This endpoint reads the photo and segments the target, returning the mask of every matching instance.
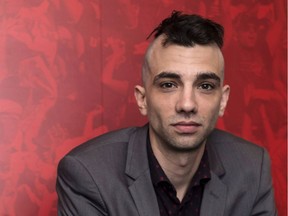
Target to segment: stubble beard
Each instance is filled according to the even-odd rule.
[[[201,136],[197,132],[194,134],[179,134],[171,135],[174,133],[165,130],[162,128],[158,133],[155,129],[154,132],[159,139],[160,144],[159,142],[158,144],[162,145],[162,147],[171,152],[180,153],[189,153],[194,152],[201,148],[206,142],[207,136],[211,133],[212,129],[208,130],[206,133]]]

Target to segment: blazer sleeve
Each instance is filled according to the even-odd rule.
[[[261,169],[260,176],[260,181],[258,187],[258,192],[252,211],[252,216],[277,216],[277,210],[275,205],[274,194],[272,183],[272,180],[270,168],[270,161],[269,156],[266,150],[264,150]]]
[[[108,214],[103,200],[96,184],[92,178],[88,170],[80,161],[73,157],[68,155],[61,160],[58,166],[58,170],[56,188],[58,196],[58,216],[107,216]]]

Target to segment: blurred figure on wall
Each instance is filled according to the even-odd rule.
[[[238,14],[233,21],[234,33],[232,40],[225,49],[227,78],[227,82],[229,82],[235,91],[231,91],[231,103],[227,110],[227,117],[225,123],[228,129],[232,129],[234,133],[239,133],[247,137],[252,137],[256,141],[261,137],[260,143],[267,143],[267,138],[263,127],[259,123],[262,117],[258,110],[263,105],[265,112],[269,113],[270,117],[269,121],[274,126],[275,132],[285,124],[274,111],[276,109],[282,112],[284,111],[281,105],[284,96],[278,91],[276,83],[280,80],[274,76],[279,72],[272,72],[276,53],[274,48],[280,46],[274,43],[279,43],[283,30],[281,25],[278,21],[283,20],[283,9],[280,4],[275,2],[274,8],[277,13],[275,20],[271,20],[270,17],[264,17],[258,18],[257,14],[262,14],[255,12],[255,8]],[[236,117],[233,121],[228,121],[229,117]],[[273,100],[274,107],[269,106]],[[272,81],[266,77],[273,77]],[[249,117],[247,114],[249,109]],[[242,83],[245,83],[244,87]]]

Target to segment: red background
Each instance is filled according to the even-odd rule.
[[[35,215],[44,216],[56,215],[56,198],[55,187],[56,167],[60,158],[75,146],[97,135],[116,128],[143,124],[146,120],[139,115],[133,96],[133,86],[140,81],[141,62],[147,43],[145,39],[154,27],[174,9],[195,13],[210,17],[223,24],[226,29],[224,53],[226,58],[226,82],[230,84],[232,89],[229,106],[224,118],[219,120],[218,126],[266,147],[271,155],[274,186],[280,216],[284,216],[286,212],[287,154],[286,139],[287,127],[286,100],[287,96],[286,87],[287,47],[286,34],[286,0],[205,0],[201,1],[191,0],[59,0],[2,0],[0,8],[0,215],[12,216],[16,215],[27,216]]]

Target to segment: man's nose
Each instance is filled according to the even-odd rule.
[[[176,111],[180,113],[182,112],[187,113],[194,113],[194,114],[198,111],[198,107],[195,92],[192,88],[186,88],[188,89],[183,89],[183,90],[180,95],[176,105]]]

